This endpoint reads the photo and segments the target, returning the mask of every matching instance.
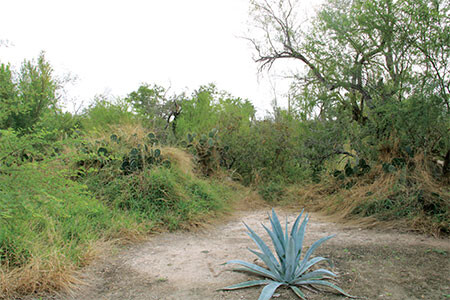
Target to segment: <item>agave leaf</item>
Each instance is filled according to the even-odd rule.
[[[302,283],[302,284],[319,285],[327,286],[328,287],[333,289],[337,291],[343,295],[350,298],[358,298],[354,296],[348,294],[340,288],[332,283],[329,282],[324,280],[308,280],[303,282]]]
[[[273,295],[276,289],[284,283],[280,282],[272,282],[263,288],[263,289],[258,299],[259,300],[270,300]]]
[[[314,243],[313,244],[307,251],[300,267],[302,273],[303,273],[304,269],[308,262],[309,257],[310,257],[315,250],[317,248],[323,243],[329,239],[335,236],[336,235],[331,235],[320,239]]]
[[[301,282],[313,279],[322,279],[324,276],[325,275],[332,277],[337,277],[337,275],[330,271],[325,269],[319,269],[312,272],[308,273],[290,283],[293,284],[304,284]]]
[[[309,268],[318,263],[324,261],[329,261],[328,259],[321,257],[314,257],[314,258],[308,261],[306,265],[302,268],[297,269],[296,276],[296,277],[300,276],[300,275],[305,273]]]
[[[301,291],[298,287],[294,286],[290,286],[290,287],[297,296],[303,300],[307,300],[307,299],[303,292],[301,292]]]
[[[280,221],[279,220],[273,208],[272,210],[272,217],[269,217],[270,222],[273,230],[274,232],[277,236],[280,241],[283,245],[284,248],[286,248],[286,242],[287,242],[284,238],[284,236]]]
[[[306,226],[309,220],[309,218],[308,214],[305,214],[305,216],[301,224],[297,235],[295,235],[296,244],[297,260],[300,261],[300,256],[301,258],[303,244],[305,232],[306,230]]]
[[[289,230],[288,232],[288,219],[286,215],[285,224],[285,231],[284,238],[287,243],[289,239],[288,234]]]
[[[266,255],[267,255],[274,265],[277,266],[277,270],[279,268],[279,264],[270,249],[258,235],[248,226],[244,223],[249,232],[247,233],[251,238],[258,246],[261,251]]]
[[[286,270],[285,275],[284,277],[286,281],[290,281],[294,278],[297,265],[296,260],[295,246],[295,242],[293,238],[291,237],[288,241],[288,245],[286,253]]]
[[[250,287],[255,286],[263,285],[268,284],[273,282],[274,281],[266,280],[255,280],[251,281],[248,281],[233,285],[229,286],[219,289],[220,290],[232,290]]]
[[[272,273],[278,278],[282,279],[282,273],[277,266],[273,264],[273,263],[268,256],[264,254],[251,249],[247,249],[251,252],[260,258],[269,268]]]
[[[271,223],[272,230],[262,224],[263,227],[269,235],[272,241],[275,251],[273,252],[257,234],[248,226],[244,223],[248,231],[247,233],[256,244],[261,252],[250,249],[248,249],[266,264],[264,268],[257,265],[239,260],[230,261],[227,263],[234,263],[239,264],[244,267],[237,270],[250,272],[268,279],[264,280],[246,281],[223,289],[234,289],[266,284],[258,300],[269,300],[280,285],[288,285],[298,297],[304,300],[307,298],[298,286],[317,291],[319,291],[315,285],[321,285],[331,288],[348,297],[357,298],[346,293],[341,288],[326,280],[333,280],[337,275],[326,269],[319,269],[306,273],[311,267],[323,261],[329,260],[321,257],[310,258],[315,250],[323,243],[335,235],[328,236],[318,240],[312,244],[302,259],[302,248],[307,224],[309,220],[309,215],[305,214],[302,221],[303,210],[297,218],[292,227],[289,236],[287,217],[284,231],[274,209],[272,209],[272,214],[268,216]]]
[[[277,235],[268,228],[263,224],[262,225],[263,227],[269,235],[271,239],[280,262],[282,265],[283,267],[283,263],[285,259],[285,250],[282,243],[281,242],[278,238]]]
[[[296,236],[297,234],[298,226],[304,211],[304,208],[296,219],[294,223],[292,228],[291,229],[291,236]]]
[[[232,261],[228,261],[227,264],[232,264],[230,263],[239,264],[250,269],[250,271],[256,271],[254,272],[260,275],[263,274],[265,275],[262,275],[275,280],[281,280],[281,278],[275,274],[271,273],[270,271],[255,264],[250,263],[240,260],[230,260]]]
[[[276,280],[280,280],[272,277],[269,277],[264,273],[254,270],[247,268],[234,268],[233,271],[247,272],[262,276],[263,277],[265,277],[270,278]],[[268,272],[270,272],[269,270]]]

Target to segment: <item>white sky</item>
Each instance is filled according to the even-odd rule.
[[[228,91],[235,96],[250,99],[261,114],[269,109],[274,95],[268,80],[257,76],[257,64],[252,60],[253,51],[248,42],[237,37],[244,35],[247,29],[249,0],[129,0],[125,1],[103,0],[0,0],[0,39],[7,40],[13,45],[0,48],[0,62],[19,66],[23,60],[36,58],[42,50],[59,76],[69,73],[79,78],[74,86],[68,86],[68,97],[79,103],[88,104],[96,94],[107,93],[113,96],[124,96],[138,88],[142,82],[159,84],[165,87],[171,86],[172,92],[191,91],[202,85],[214,82],[219,89]],[[287,82],[271,80],[279,94],[286,93]],[[283,101],[278,96],[278,103],[284,105]]]

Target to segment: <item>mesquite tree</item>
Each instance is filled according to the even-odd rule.
[[[448,158],[450,121],[449,86],[450,70],[450,2],[442,0],[329,0],[323,5],[309,28],[302,25],[297,18],[297,2],[293,0],[253,0],[252,5],[252,14],[255,26],[263,33],[257,38],[249,38],[256,50],[258,63],[261,69],[269,68],[281,58],[299,62],[307,71],[295,75],[298,106],[304,111],[319,113],[321,118],[338,119],[345,115],[359,126],[358,139],[366,138],[368,145],[374,145],[384,140],[397,139],[401,145],[409,144],[427,153]]]

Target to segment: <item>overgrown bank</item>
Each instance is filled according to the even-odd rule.
[[[447,237],[450,232],[450,191],[449,186],[433,178],[429,169],[422,157],[411,160],[410,167],[401,168],[387,172],[380,167],[357,179],[353,176],[347,177],[330,175],[327,179],[320,183],[304,185],[293,185],[285,187],[282,191],[284,198],[280,201],[289,204],[294,204],[306,207],[313,211],[319,211],[340,221],[357,223],[361,226],[371,227],[375,226],[395,228],[405,231],[414,231],[433,235],[437,237]]]
[[[233,200],[239,197],[237,186],[221,184],[218,180],[201,178],[193,172],[190,154],[180,150],[161,147],[160,153],[171,163],[166,165],[151,164],[125,172],[121,168],[125,157],[132,149],[124,149],[122,153],[110,149],[110,153],[92,153],[81,146],[87,138],[67,140],[53,149],[54,153],[44,153],[47,147],[34,139],[19,136],[7,131],[2,131],[1,154],[17,153],[3,162],[0,174],[0,298],[66,289],[77,280],[75,271],[85,265],[103,249],[110,249],[111,243],[120,243],[143,238],[148,233],[165,230],[185,229],[195,227],[226,211]]]

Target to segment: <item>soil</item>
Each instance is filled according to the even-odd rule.
[[[261,287],[250,288],[232,291],[216,291],[225,286],[256,278],[255,276],[232,271],[233,265],[223,265],[227,260],[240,259],[255,263],[255,256],[246,249],[256,247],[246,233],[243,221],[263,237],[267,236],[260,224],[269,224],[268,216],[269,208],[235,211],[232,216],[213,226],[192,232],[164,233],[150,237],[146,242],[123,249],[112,255],[99,259],[84,270],[83,278],[87,284],[78,287],[71,294],[59,296],[55,299],[62,300],[82,299],[87,300],[123,300],[218,299],[237,300],[258,298]],[[382,231],[363,229],[333,223],[318,215],[313,214],[308,225],[304,246],[309,246],[317,239],[332,234],[337,235],[321,246],[314,254],[330,258],[334,266],[332,270],[339,274],[337,284],[350,294],[366,299],[450,299],[450,240],[393,231]],[[322,292],[318,294],[305,290],[309,299],[349,299],[329,292]],[[278,208],[277,213],[282,221],[286,216],[291,225],[298,212],[285,208]],[[297,299],[290,290],[280,288],[273,297],[280,300]]]

